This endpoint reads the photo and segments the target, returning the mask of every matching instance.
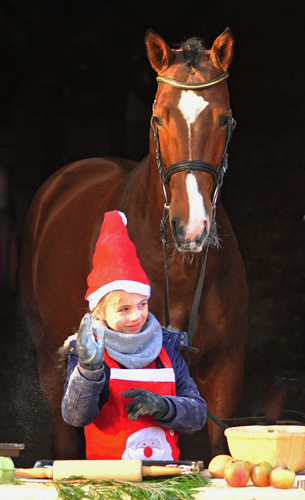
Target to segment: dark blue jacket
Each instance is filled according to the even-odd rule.
[[[101,369],[94,371],[85,370],[78,363],[78,355],[75,339],[69,343],[67,352],[68,356],[68,363],[67,376],[62,403],[62,414],[64,419],[68,424],[78,427],[86,426],[94,421],[104,404],[108,401],[110,370],[105,361]],[[176,396],[164,396],[169,405],[169,413],[161,420],[157,422],[164,427],[171,428],[180,433],[191,434],[201,429],[206,424],[207,407],[206,403],[199,393],[196,384],[190,376],[185,362],[178,349],[178,345],[187,345],[187,334],[168,331],[162,328],[163,336],[163,345],[172,363],[176,382]],[[157,368],[163,368],[161,361],[157,357]]]

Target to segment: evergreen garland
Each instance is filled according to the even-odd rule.
[[[209,486],[209,481],[205,479],[198,473],[187,474],[167,479],[149,480],[138,482],[106,480],[98,481],[88,480],[78,477],[72,477],[62,480],[53,482],[57,489],[59,498],[63,500],[126,500],[129,498],[133,500],[192,500],[197,488]]]

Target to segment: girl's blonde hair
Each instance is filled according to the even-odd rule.
[[[103,297],[99,302],[92,312],[92,316],[100,320],[105,320],[105,311],[107,306],[111,305],[115,306],[119,301],[121,297],[124,292],[123,290],[116,290],[110,292]]]

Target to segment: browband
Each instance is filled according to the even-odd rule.
[[[164,76],[158,76],[156,79],[158,83],[163,83],[168,84],[174,87],[189,90],[198,90],[210,87],[228,78],[229,74],[228,72],[224,72],[216,78],[208,81],[207,82],[197,83],[188,83],[180,82],[171,78]]]

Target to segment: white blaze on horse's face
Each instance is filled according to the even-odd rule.
[[[210,226],[209,216],[205,209],[203,197],[199,191],[197,181],[193,174],[187,174],[186,179],[186,184],[189,202],[189,219],[186,228],[186,232],[185,239],[190,239],[191,243],[189,249],[191,251],[201,251],[201,247],[194,241],[195,237],[201,235],[203,231],[209,232]]]
[[[206,107],[209,103],[201,96],[192,91],[188,90],[189,91],[182,91],[180,99],[178,106],[184,117],[185,118],[188,130],[189,156],[188,160],[192,160],[191,139],[191,126],[196,120],[199,115]]]
[[[209,216],[206,211],[203,198],[199,191],[197,180],[193,174],[187,174],[186,179],[186,187],[190,209],[189,214],[189,219],[187,225],[185,238],[190,239],[191,243],[190,250],[200,250],[195,243],[193,243],[195,237],[200,234],[205,230],[208,234],[210,227],[210,223]],[[192,160],[191,135],[191,125],[195,122],[199,115],[206,107],[209,103],[201,96],[192,91],[182,91],[178,107],[182,113],[187,125],[188,131],[189,156],[188,160]]]

